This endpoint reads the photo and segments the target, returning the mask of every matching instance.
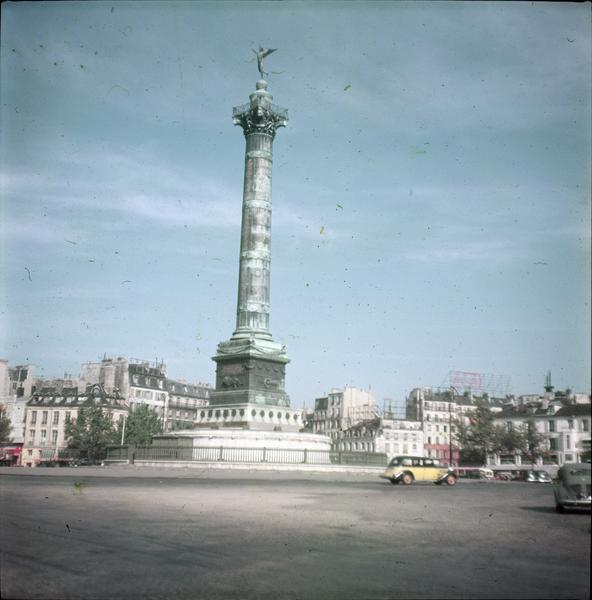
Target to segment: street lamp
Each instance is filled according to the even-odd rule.
[[[121,444],[119,445],[123,446],[124,444],[125,431],[127,416],[126,414],[123,414],[123,424],[122,429]]]

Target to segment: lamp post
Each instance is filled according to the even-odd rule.
[[[121,444],[119,445],[123,446],[124,444],[125,431],[127,416],[125,413],[123,416],[123,425],[122,429]]]

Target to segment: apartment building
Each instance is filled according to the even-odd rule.
[[[332,440],[336,440],[340,437],[340,433],[363,421],[372,419],[375,415],[375,402],[371,392],[347,386],[343,389],[333,388],[327,396],[315,399],[315,409],[309,420],[309,426],[313,433],[319,433],[329,436]]]
[[[334,439],[333,446],[335,450],[346,452],[364,452],[385,454],[389,460],[395,455],[408,454],[419,456],[424,456],[424,436],[421,423],[417,421],[410,421],[403,419],[394,419],[377,416],[371,419],[361,421],[344,430],[340,431]]]
[[[591,397],[584,394],[574,394],[569,391],[547,393],[543,396],[528,395],[520,397],[515,404],[507,406],[495,416],[495,423],[508,428],[525,429],[529,422],[534,422],[537,431],[544,437],[544,452],[536,464],[541,465],[557,466],[567,462],[579,462],[590,457],[591,433]],[[523,463],[519,454],[495,454],[488,458],[489,465],[493,467],[518,467]]]
[[[59,393],[52,388],[46,388],[35,392],[27,402],[25,429],[25,438],[21,456],[21,465],[35,467],[45,462],[52,462],[58,459],[61,452],[67,448],[67,441],[65,431],[67,419],[75,421],[81,408],[98,406],[108,413],[116,427],[128,412],[128,406],[122,397],[116,392],[108,392],[99,383],[88,387],[83,393],[79,393],[77,387],[63,388]]]

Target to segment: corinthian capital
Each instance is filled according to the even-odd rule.
[[[248,109],[234,114],[233,119],[234,124],[241,126],[244,132],[245,136],[255,133],[264,133],[274,137],[278,128],[287,126],[287,111],[271,105],[270,109],[262,106],[249,106]]]

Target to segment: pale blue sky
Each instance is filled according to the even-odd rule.
[[[171,377],[213,382],[215,346],[234,331],[244,151],[243,133],[231,123],[231,107],[247,102],[258,75],[251,47],[279,48],[266,62],[274,101],[290,110],[289,126],[279,131],[275,141],[270,326],[275,339],[286,344],[290,359],[285,385],[295,407],[346,383],[372,389],[379,402],[386,396],[401,400],[412,387],[444,384],[449,370],[499,374],[511,379],[512,393],[540,392],[549,368],[556,385],[590,393],[590,178],[591,40],[589,4],[466,2],[286,2],[74,2],[2,4],[1,90],[2,332],[0,355],[15,363],[32,362],[47,376],[79,372],[80,364],[106,355],[165,359]]]

